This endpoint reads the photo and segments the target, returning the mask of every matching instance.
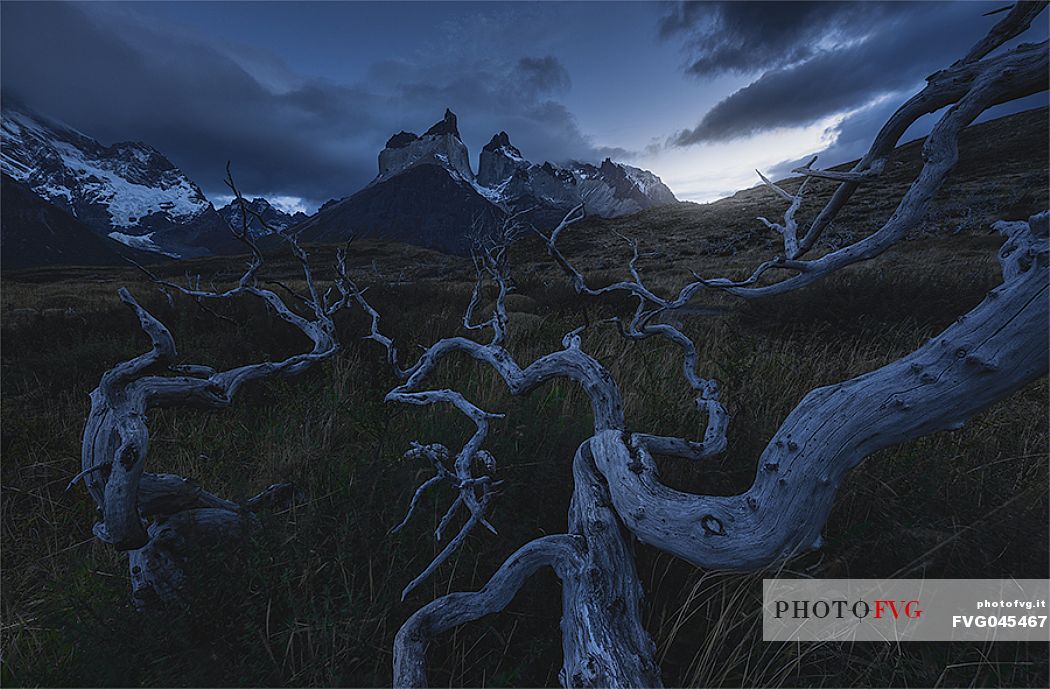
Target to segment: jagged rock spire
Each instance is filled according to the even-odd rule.
[[[461,139],[458,129],[456,115],[450,109],[446,109],[443,119],[428,129],[423,136],[450,134],[454,135],[457,139]]]
[[[501,131],[493,136],[491,139],[483,148],[484,151],[495,151],[505,147],[518,151],[510,143],[509,135],[505,131]]]

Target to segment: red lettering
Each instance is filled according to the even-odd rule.
[[[875,606],[876,610],[875,615],[875,619],[882,619],[883,613],[886,606],[889,606],[890,612],[894,619],[898,619],[899,614],[894,601],[892,600],[887,600],[879,599],[875,601]]]

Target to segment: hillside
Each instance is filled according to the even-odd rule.
[[[1050,153],[1046,147],[1050,137],[1050,110],[1039,108],[972,126],[963,131],[960,141],[960,159],[935,199],[935,207],[914,239],[958,235],[984,237],[991,222],[1002,219],[1021,219],[1046,208],[1050,200]],[[670,261],[684,265],[700,255],[729,257],[748,249],[771,254],[780,252],[780,238],[755,219],[758,215],[779,221],[787,205],[757,181],[756,186],[709,204],[680,203],[645,210],[630,216],[612,219],[592,219],[573,227],[567,238],[574,251],[601,266],[612,252],[623,255],[622,243],[616,233],[634,237],[653,250],[666,250]],[[817,246],[817,255],[873,231],[888,218],[922,166],[922,139],[906,143],[895,150],[882,177],[862,186]],[[805,228],[834,192],[837,183],[816,179],[811,182],[798,216],[800,226]],[[778,181],[787,190],[794,193],[802,179],[798,177]],[[833,168],[849,170],[855,161]]]

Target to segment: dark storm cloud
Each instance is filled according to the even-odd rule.
[[[660,21],[659,32],[662,38],[684,38],[689,55],[686,71],[697,76],[714,76],[726,72],[751,72],[797,62],[813,56],[822,42],[833,36],[862,34],[873,21],[879,21],[887,8],[881,3],[835,2],[728,2],[710,3],[684,2],[673,5]]]
[[[553,95],[567,91],[571,85],[571,80],[567,71],[561,63],[553,55],[540,58],[522,57],[517,64],[517,72],[521,75],[520,84],[538,94],[549,94]]]
[[[371,162],[360,155],[377,139],[368,133],[379,124],[370,113],[371,96],[358,90],[321,82],[305,81],[282,93],[274,93],[228,57],[207,46],[160,33],[137,34],[133,41],[120,37],[121,29],[143,31],[142,27],[100,26],[76,7],[49,3],[4,3],[3,88],[34,109],[67,122],[106,143],[133,138],[147,142],[167,155],[210,193],[221,192],[224,161],[231,160],[241,188],[266,192],[279,190],[311,199],[345,195],[356,181],[369,178]]]
[[[402,128],[422,131],[439,118],[446,106],[459,111],[461,128],[485,140],[500,128],[511,132],[528,155],[594,158],[599,155],[579,129],[571,112],[550,98],[570,88],[569,74],[556,58],[526,55],[503,61],[467,59],[447,63],[414,53],[413,61],[388,61],[376,64],[360,83],[353,85],[297,77],[262,50],[248,56],[163,29],[151,28],[119,8],[100,9],[53,3],[3,3],[3,91],[46,115],[60,119],[105,143],[133,139],[151,143],[212,195],[222,194],[225,161],[232,159],[239,186],[254,193],[298,196],[315,203],[353,193],[376,175],[376,157],[388,136]]]
[[[665,34],[702,30],[695,27],[720,26],[726,16],[734,16],[730,37],[742,47],[739,55],[730,41],[701,51],[689,70],[704,72],[753,69],[765,69],[759,77],[713,106],[694,127],[674,134],[667,143],[677,146],[727,140],[781,127],[806,126],[834,114],[867,108],[885,95],[917,88],[925,76],[955,61],[999,18],[980,16],[988,8],[978,3],[938,4],[848,5],[817,3],[798,8],[808,25],[794,26],[799,17],[784,18],[775,7],[764,8],[775,16],[760,18],[761,8],[739,8],[733,3],[716,11],[716,19],[691,17],[685,8],[664,19]],[[748,28],[740,23],[741,15],[754,15],[758,25]],[[798,29],[781,35],[775,29],[781,20]],[[818,26],[818,34],[804,27]],[[778,62],[774,57],[778,52],[785,57]]]
[[[530,159],[560,161],[572,159],[595,160],[608,153],[607,149],[595,147],[580,129],[575,117],[564,104],[549,98],[568,89],[571,83],[567,70],[556,58],[548,56],[541,58],[526,57],[513,62],[495,59],[450,62],[444,65],[417,65],[403,61],[389,61],[377,66],[371,73],[395,80],[398,101],[412,113],[437,103],[448,103],[459,109],[459,128],[466,141],[487,142],[491,136],[501,130],[509,132],[513,143]],[[406,119],[404,128],[418,132],[430,123],[417,118],[414,124]],[[617,149],[626,157],[631,153]]]

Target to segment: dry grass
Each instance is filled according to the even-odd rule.
[[[380,400],[394,383],[356,313],[339,322],[349,346],[339,358],[302,378],[257,385],[220,415],[167,409],[153,414],[150,468],[192,475],[217,494],[241,500],[271,482],[292,480],[306,492],[308,503],[265,519],[265,527],[231,564],[202,559],[197,604],[188,613],[153,617],[130,611],[126,563],[90,537],[95,512],[83,490],[63,491],[77,467],[88,393],[106,368],[141,351],[146,341],[113,293],[126,283],[175,333],[183,360],[222,366],[293,351],[303,344],[278,321],[250,301],[229,306],[240,328],[217,321],[181,300],[173,308],[132,270],[55,269],[8,276],[3,284],[2,513],[2,677],[3,684],[147,686],[268,685],[372,686],[389,684],[391,638],[403,620],[426,601],[447,591],[477,588],[522,542],[563,529],[571,486],[569,459],[590,428],[587,401],[567,382],[552,382],[525,399],[511,399],[493,373],[462,359],[448,361],[434,387],[453,383],[483,409],[508,412],[489,437],[506,486],[492,517],[500,535],[479,534],[404,604],[399,590],[438,550],[431,533],[450,496],[442,491],[425,499],[412,526],[389,537],[426,468],[398,459],[411,439],[459,445],[469,428],[447,410],[387,407]],[[703,371],[722,380],[733,421],[727,455],[715,464],[661,463],[666,482],[680,488],[711,493],[737,492],[750,483],[764,441],[808,390],[877,368],[914,348],[976,304],[998,279],[993,255],[998,243],[977,220],[961,233],[916,238],[884,257],[775,303],[746,305],[714,298],[684,325],[699,344]],[[1043,379],[972,420],[966,428],[881,452],[850,475],[828,524],[824,551],[785,563],[785,570],[813,576],[1044,577],[1048,568],[1047,382]],[[777,645],[762,643],[758,614],[762,575],[702,571],[638,544],[636,561],[648,595],[645,614],[668,685],[699,686],[1044,686],[1049,682],[1046,644]],[[673,260],[650,259],[643,267],[655,287],[668,288],[682,280],[687,266],[708,275],[743,269],[767,254],[764,238],[742,243],[731,256],[718,255],[749,218],[766,211],[746,192],[720,206],[672,208],[573,230],[565,249],[601,277],[622,274],[625,249],[607,229],[639,233],[648,246],[667,246]],[[430,650],[436,685],[556,685],[560,651],[558,582],[546,573],[529,582],[507,612],[460,629]],[[354,268],[405,350],[456,333],[471,274],[465,261],[396,245],[365,241],[354,249]],[[607,326],[585,332],[583,347],[608,365],[625,391],[630,428],[693,437],[702,432],[674,349],[661,343],[625,343]],[[557,348],[562,334],[587,318],[594,322],[630,305],[579,300],[550,267],[536,243],[527,239],[516,249],[518,292],[512,301],[510,350],[524,362]],[[165,267],[172,276],[187,270],[219,279],[237,270],[236,262],[214,260]],[[886,209],[860,199],[858,226],[870,226]],[[291,281],[295,265],[278,256],[269,265],[272,276]],[[316,248],[316,265],[329,265],[332,249]],[[1046,162],[1034,169],[1045,191]]]

